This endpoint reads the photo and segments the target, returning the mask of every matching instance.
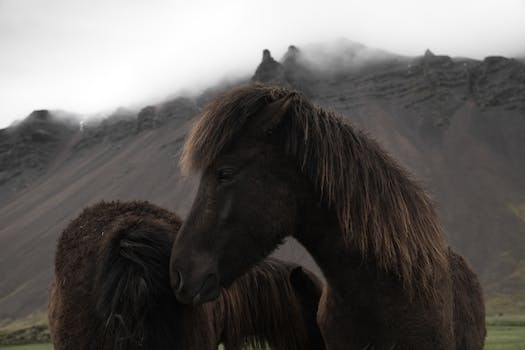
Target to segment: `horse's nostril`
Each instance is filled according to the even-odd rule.
[[[172,276],[172,288],[176,291],[174,292],[180,293],[183,287],[183,279],[182,275],[179,270],[175,270],[175,272]]]

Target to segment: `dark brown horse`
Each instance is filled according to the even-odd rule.
[[[49,315],[50,332],[56,350],[153,349],[216,349],[220,341],[228,349],[238,349],[247,344],[256,349],[266,349],[266,343],[276,349],[324,349],[322,338],[315,321],[316,308],[321,292],[319,280],[298,266],[273,259],[266,260],[240,278],[228,289],[221,291],[217,301],[199,306],[182,305],[176,301],[169,283],[169,256],[173,239],[181,224],[180,219],[174,214],[146,202],[102,202],[87,209],[66,228],[59,239],[55,263],[55,279],[50,290]]]
[[[471,269],[463,258],[449,249],[449,261],[452,274],[454,294],[454,331],[456,342],[456,349],[461,350],[474,350],[483,349],[486,334],[485,319],[485,312],[481,287],[476,275]]]
[[[185,302],[210,300],[216,297],[219,285],[227,286],[251,266],[265,257],[279,245],[285,236],[292,235],[307,248],[325,274],[327,281],[318,312],[318,322],[328,349],[455,349],[457,344],[467,344],[462,349],[481,349],[485,332],[483,303],[477,278],[456,254],[451,254],[430,199],[411,177],[369,137],[342,120],[340,116],[314,105],[298,93],[282,88],[251,85],[235,89],[218,98],[207,107],[191,130],[183,151],[182,166],[185,172],[202,172],[200,186],[187,220],[179,232],[172,251],[170,270],[172,286],[179,300]],[[453,286],[466,280],[454,276],[458,267],[458,275],[469,279],[460,287]],[[455,310],[460,309],[471,315],[461,318]]]

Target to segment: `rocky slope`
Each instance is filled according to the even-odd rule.
[[[435,198],[451,244],[469,259],[483,280],[487,293],[511,293],[525,288],[525,67],[521,62],[501,57],[489,57],[482,61],[437,56],[428,51],[421,57],[411,58],[370,51],[362,45],[342,45],[339,51],[327,53],[319,50],[302,50],[292,46],[280,62],[272,58],[268,50],[251,80],[287,85],[300,90],[322,105],[342,112],[356,126],[366,130],[417,176]],[[69,116],[49,111],[36,111],[19,124],[0,131],[0,285],[0,319],[19,318],[45,307],[56,240],[62,229],[87,205],[102,199],[146,199],[185,215],[191,202],[198,179],[180,177],[177,163],[183,141],[192,119],[210,98],[227,87],[215,87],[194,98],[178,98],[156,106],[147,106],[137,113],[121,110],[101,122],[75,123]],[[311,258],[293,241],[282,248],[278,255],[312,265]]]

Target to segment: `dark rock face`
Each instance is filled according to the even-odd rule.
[[[194,116],[198,113],[198,109],[195,102],[191,99],[182,97],[180,97],[162,104],[159,109],[158,118],[160,122],[159,125],[168,120],[175,119],[180,119],[187,120]]]
[[[118,111],[100,122],[88,123],[83,126],[82,137],[73,147],[77,150],[88,148],[96,144],[105,142],[118,143],[132,136],[141,131],[158,128],[172,120],[177,120],[183,122],[198,114],[198,108],[193,99],[182,97],[178,97],[157,106],[149,106],[145,107],[139,111],[138,115],[128,111]]]
[[[160,127],[165,123],[170,120],[176,119],[184,121],[189,119],[197,114],[199,110],[196,104],[192,99],[181,97],[175,99],[162,104],[158,108],[154,106],[147,106],[140,111],[137,118],[137,130],[151,129]]]
[[[147,106],[142,109],[139,113],[137,117],[137,130],[140,131],[142,130],[155,128],[157,126],[156,119],[156,107],[154,106]]]
[[[24,121],[7,129],[1,130],[0,137],[0,185],[9,182],[9,187],[0,188],[1,196],[7,196],[26,187],[30,183],[43,174],[45,169],[60,152],[60,148],[64,146],[72,136],[76,127],[70,120],[59,120],[50,111],[44,110],[33,111]]]
[[[283,57],[282,62],[285,81],[290,85],[308,95],[310,95],[310,87],[312,83],[317,77],[315,73],[310,69],[304,59],[303,54],[295,45],[291,45]]]
[[[321,105],[341,112],[357,127],[364,129],[375,138],[419,180],[433,195],[450,242],[459,252],[467,257],[481,277],[486,292],[525,290],[525,280],[519,277],[518,269],[525,264],[525,69],[521,61],[499,57],[489,57],[482,61],[435,55],[429,51],[420,57],[406,58],[385,55],[366,64],[352,65],[364,47],[355,44],[344,49],[324,67],[315,66],[304,51],[291,45],[279,64],[266,49],[251,81],[280,84],[300,90]],[[56,118],[54,112],[36,111],[18,125],[0,131],[0,270],[0,319],[21,317],[46,306],[46,290],[52,274],[52,260],[56,239],[63,228],[86,206],[99,200],[138,199],[148,200],[184,215],[188,209],[196,189],[197,179],[181,179],[177,165],[181,148],[191,120],[210,99],[232,86],[219,86],[208,90],[194,99],[179,97],[158,105],[144,107],[137,113],[119,109],[111,117],[99,122],[85,122],[83,126]],[[287,245],[277,253],[281,257],[301,262],[312,268],[313,263],[296,243]]]
[[[281,84],[285,83],[284,70],[283,66],[278,62],[273,59],[269,50],[265,49],[263,53],[262,61],[257,68],[253,77],[252,76],[252,81],[255,81],[264,83],[268,83]]]
[[[525,70],[523,64],[513,59],[509,59],[502,57],[488,57],[480,64],[472,67],[470,84],[472,93],[477,104],[483,108],[490,107],[502,107],[508,110],[516,110],[525,111]]]

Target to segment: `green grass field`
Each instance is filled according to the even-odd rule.
[[[487,321],[488,335],[486,342],[485,350],[525,350],[525,318],[521,317],[516,318],[506,318],[502,319],[496,318],[488,318]],[[51,350],[54,348],[49,344],[36,344],[32,345],[7,346],[5,347],[0,346],[0,350]]]
[[[525,350],[525,317],[520,315],[514,316],[510,316],[498,317],[495,316],[487,318],[487,323],[488,337],[487,335],[485,350]]]
[[[488,326],[488,335],[485,348],[487,350],[525,350],[525,327],[521,326]]]
[[[20,345],[14,346],[0,347],[0,349],[5,350],[52,350],[53,348],[51,344],[32,344],[30,345]]]

